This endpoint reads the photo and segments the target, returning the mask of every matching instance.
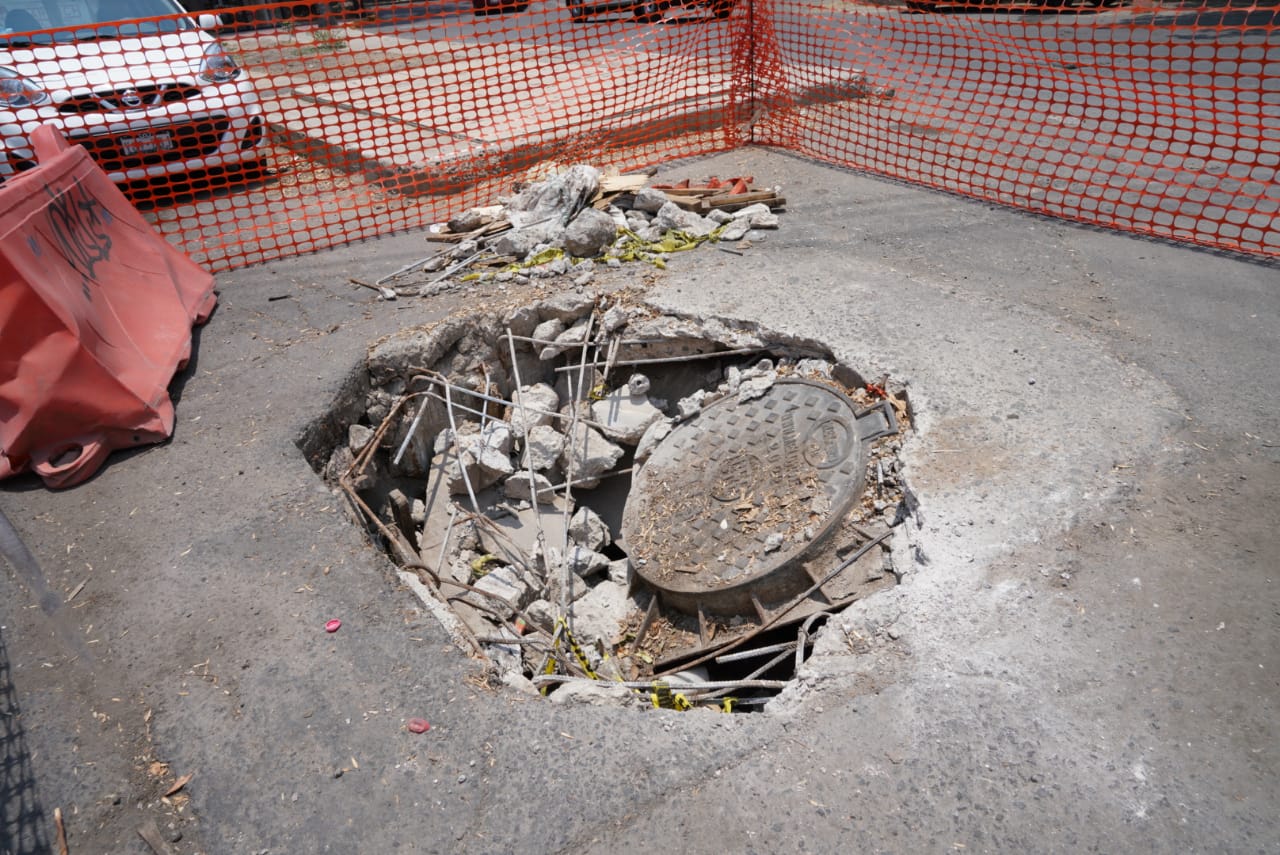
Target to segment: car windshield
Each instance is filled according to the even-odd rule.
[[[137,20],[184,14],[184,10],[172,0],[0,0],[0,46],[17,47],[147,35],[189,29],[193,26],[189,19]]]

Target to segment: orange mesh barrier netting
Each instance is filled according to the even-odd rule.
[[[92,152],[167,237],[209,268],[225,269],[420,226],[510,191],[511,180],[570,161],[628,168],[755,143],[778,146],[828,161],[1056,216],[1262,255],[1280,256],[1278,165],[1280,155],[1280,50],[1273,7],[949,7],[857,4],[828,0],[702,0],[668,8],[625,0],[609,8],[580,0],[447,0],[410,3],[339,2],[207,9],[199,28],[166,0],[13,0],[0,39],[0,177],[31,167],[30,127],[50,120]]]
[[[758,75],[780,99],[823,80],[828,86],[864,73],[866,91],[893,90],[893,97],[815,105],[799,104],[755,123],[753,142],[783,146],[822,159],[1060,217],[1254,253],[1280,255],[1280,61],[1279,8],[1156,8],[1114,4],[987,4],[968,8],[911,0],[925,14],[913,14],[901,7],[851,7],[833,2],[782,3],[758,26],[772,26],[777,52]]]

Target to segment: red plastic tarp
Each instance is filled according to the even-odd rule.
[[[31,136],[39,165],[0,186],[0,479],[30,469],[55,488],[77,485],[97,471],[111,450],[160,441],[171,435],[175,415],[167,388],[175,372],[184,367],[191,353],[191,325],[205,321],[216,303],[212,276],[158,235],[81,146],[70,146],[53,128],[41,127]]]

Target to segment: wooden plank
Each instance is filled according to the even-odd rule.
[[[650,179],[649,175],[642,174],[632,174],[609,176],[602,178],[599,184],[599,192],[603,194],[635,192],[645,187]]]

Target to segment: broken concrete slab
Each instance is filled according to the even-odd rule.
[[[488,507],[485,512],[488,522],[478,527],[478,533],[484,549],[506,563],[540,574],[539,558],[544,555],[539,542],[540,532],[546,548],[561,547],[567,542],[567,526],[564,499],[557,496],[548,506],[536,506],[525,509],[496,508]]]
[[[604,435],[615,441],[630,445],[638,443],[650,425],[664,418],[664,414],[643,394],[633,394],[629,386],[624,386],[609,393],[602,399],[591,404],[591,418],[600,428]]]

